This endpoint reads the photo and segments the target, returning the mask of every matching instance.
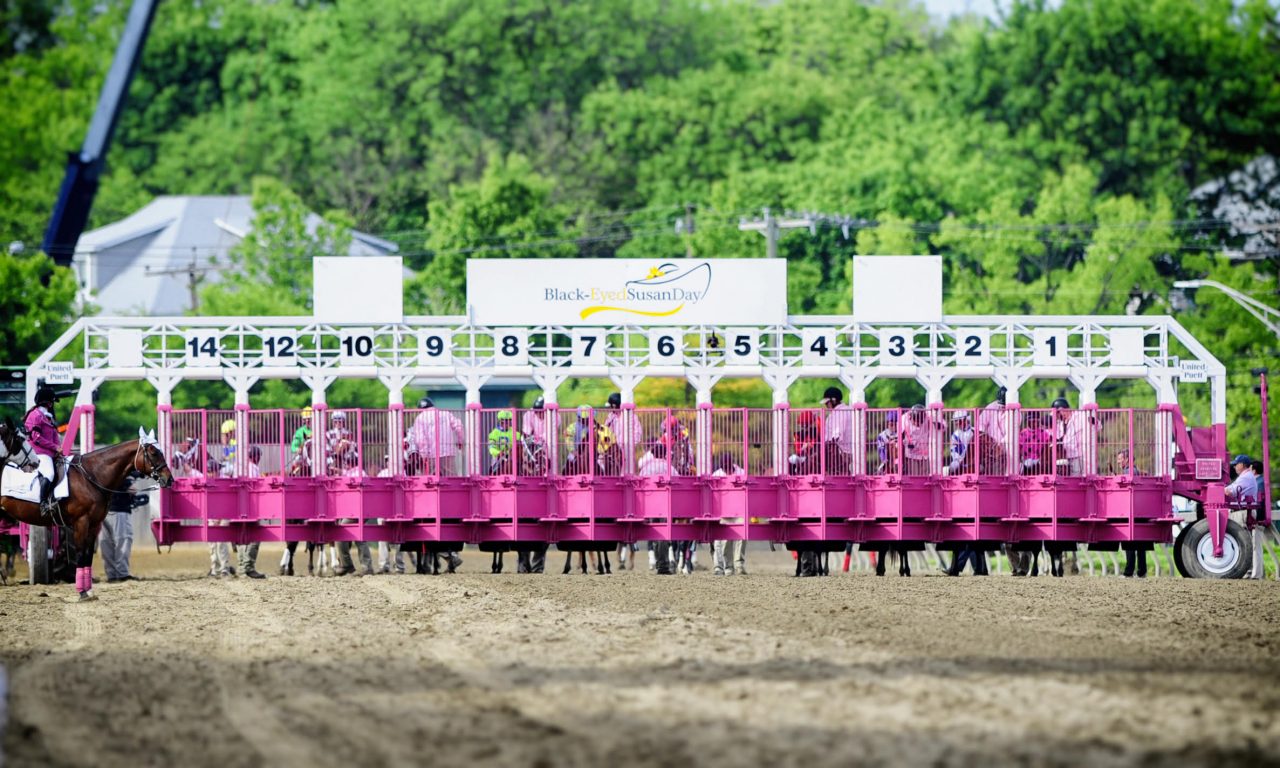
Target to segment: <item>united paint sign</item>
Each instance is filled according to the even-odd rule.
[[[734,259],[679,259],[665,260],[633,259],[489,259],[467,261],[468,308],[473,322],[479,325],[697,325],[765,325],[786,323],[786,261],[782,260]]]

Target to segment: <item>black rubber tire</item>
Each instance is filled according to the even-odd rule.
[[[49,529],[43,526],[28,526],[29,543],[28,547],[30,576],[29,583],[33,585],[49,584],[51,576],[50,569],[50,561],[48,557],[49,545]]]
[[[1252,539],[1243,525],[1228,519],[1224,539],[1224,561],[1210,566],[1199,556],[1198,551],[1209,546],[1210,533],[1208,520],[1200,520],[1187,528],[1180,547],[1182,567],[1189,578],[1241,579],[1249,572],[1252,562]],[[1234,560],[1229,558],[1234,552]]]
[[[1191,525],[1184,525],[1175,538],[1172,546],[1174,563],[1178,573],[1185,578],[1194,578],[1189,574],[1183,561],[1182,552],[1182,546],[1191,528]]]

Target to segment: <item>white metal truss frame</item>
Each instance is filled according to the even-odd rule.
[[[799,378],[837,378],[850,389],[850,402],[864,401],[867,386],[877,378],[915,379],[925,388],[929,402],[941,402],[943,386],[953,379],[990,379],[1008,388],[1010,403],[1018,402],[1018,389],[1030,379],[1069,379],[1080,392],[1080,405],[1094,402],[1097,386],[1110,378],[1143,379],[1153,387],[1158,403],[1176,403],[1180,366],[1174,342],[1206,367],[1214,423],[1225,423],[1225,370],[1221,363],[1170,316],[947,316],[942,323],[885,325],[856,323],[851,316],[791,316],[787,324],[729,328],[705,325],[577,327],[546,325],[504,328],[470,326],[463,316],[409,317],[401,325],[332,325],[304,317],[223,317],[81,318],[28,367],[28,400],[50,361],[70,361],[80,385],[78,403],[88,403],[102,381],[146,380],[156,388],[160,405],[168,405],[173,388],[184,380],[223,380],[235,390],[237,403],[248,403],[248,390],[260,379],[298,379],[307,383],[319,404],[328,386],[338,378],[378,379],[387,386],[391,404],[402,403],[403,389],[416,381],[461,383],[471,403],[479,403],[479,389],[493,377],[533,378],[553,404],[557,386],[570,377],[610,378],[630,403],[636,386],[646,377],[684,377],[697,389],[699,403],[710,403],[712,386],[723,377],[762,378],[773,388],[776,405],[786,403],[787,388]]]

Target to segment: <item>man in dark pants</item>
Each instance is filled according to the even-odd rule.
[[[1128,544],[1124,546],[1125,558],[1125,566],[1123,576],[1127,578],[1134,578],[1136,565],[1136,578],[1145,578],[1147,574],[1147,553],[1151,548],[1151,544]]]
[[[985,553],[968,544],[957,551],[952,565],[948,572],[948,576],[960,576],[967,562],[972,564],[974,576],[984,576],[989,574]]]
[[[545,561],[549,545],[542,543],[530,548],[517,548],[517,573],[543,573],[545,569]]]

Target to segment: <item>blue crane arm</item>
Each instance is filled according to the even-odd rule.
[[[102,89],[96,109],[80,152],[69,153],[65,174],[42,245],[42,250],[61,266],[70,266],[80,236],[85,228],[98,186],[107,151],[155,14],[157,0],[135,0],[130,10],[124,31]]]

